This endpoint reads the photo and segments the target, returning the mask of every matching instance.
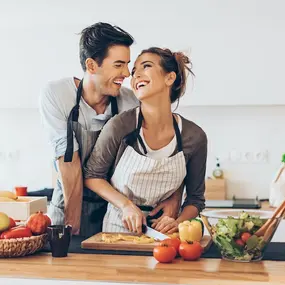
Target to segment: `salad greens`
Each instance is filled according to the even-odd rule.
[[[242,211],[237,219],[236,218],[229,216],[226,218],[220,218],[216,225],[212,226],[213,236],[213,240],[216,245],[220,248],[222,256],[229,259],[248,261],[253,260],[260,259],[262,256],[262,251],[265,245],[263,237],[257,237],[254,233],[267,221],[257,216],[249,215],[249,213]]]

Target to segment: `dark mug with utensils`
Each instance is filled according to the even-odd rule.
[[[71,239],[71,234],[72,226],[68,225],[52,225],[47,228],[48,238],[52,254],[52,257],[65,257],[68,255],[68,251]]]

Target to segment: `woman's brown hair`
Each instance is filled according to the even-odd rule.
[[[192,69],[192,64],[190,60],[184,53],[180,52],[170,52],[172,50],[155,47],[151,47],[151,48],[143,50],[140,55],[147,53],[155,54],[159,56],[161,60],[160,61],[162,69],[167,73],[174,72],[176,73],[176,79],[173,84],[171,91],[170,97],[171,103],[173,103],[185,94],[187,75],[187,71],[194,76]]]

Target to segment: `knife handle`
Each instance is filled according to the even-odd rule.
[[[144,224],[142,224],[142,233],[146,233],[147,230],[147,226]]]

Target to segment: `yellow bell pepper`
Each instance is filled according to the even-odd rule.
[[[203,235],[203,224],[200,220],[196,219],[190,219],[192,220],[187,220],[183,222],[181,222],[178,226],[179,233],[179,237],[181,241],[182,242],[186,241],[187,242],[199,241],[202,239]]]

